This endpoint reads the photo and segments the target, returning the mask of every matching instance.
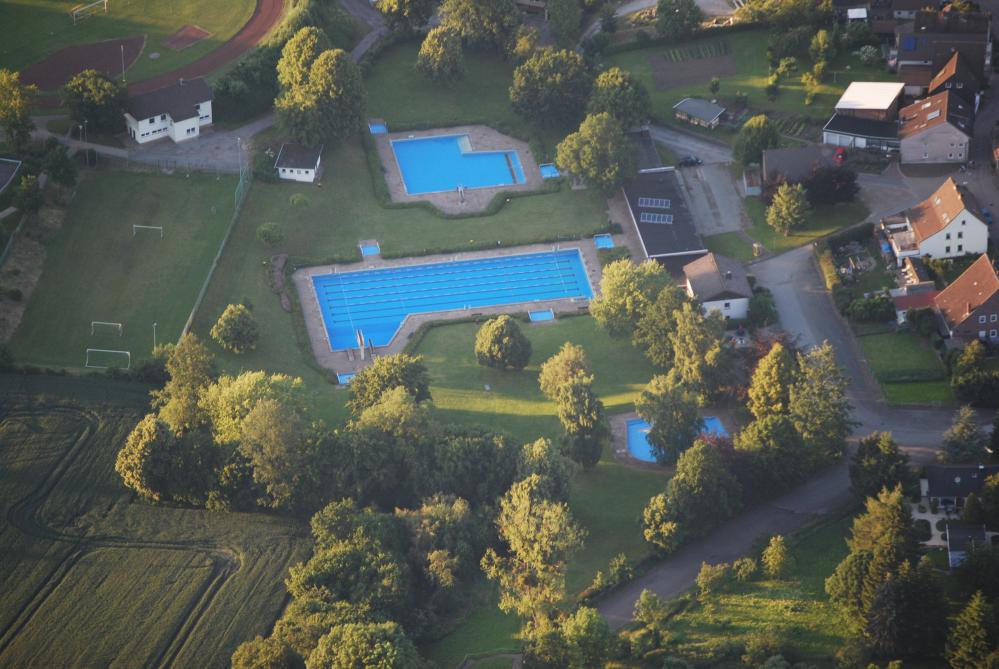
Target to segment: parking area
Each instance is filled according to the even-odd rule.
[[[692,167],[679,169],[680,179],[686,193],[688,204],[693,214],[698,231],[703,237],[729,232],[737,232],[750,224],[739,192],[728,163],[713,163]]]

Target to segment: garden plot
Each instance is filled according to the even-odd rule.
[[[655,84],[658,89],[663,90],[707,81],[713,77],[731,76],[737,73],[736,65],[726,40],[673,48],[651,55],[649,59]],[[681,62],[684,67],[676,67]]]

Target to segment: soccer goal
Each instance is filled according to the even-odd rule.
[[[134,238],[139,231],[158,231],[161,239],[164,235],[164,230],[163,226],[153,226],[133,224],[132,226]]]
[[[70,10],[70,12],[74,25],[102,11],[107,15],[109,8],[109,0],[97,0],[97,1],[79,5]]]
[[[123,323],[96,321],[91,321],[91,335],[114,335],[120,337],[123,335]]]
[[[124,350],[112,350],[88,348],[86,351],[86,360],[85,365],[87,368],[100,369],[117,368],[122,369],[129,369],[131,365],[131,356],[130,351]]]

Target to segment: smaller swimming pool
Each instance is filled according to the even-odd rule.
[[[373,122],[368,124],[369,129],[370,133],[374,135],[381,134],[386,134],[388,131],[387,125],[384,123]]]
[[[597,249],[607,249],[614,248],[615,246],[612,236],[609,234],[598,234],[593,237],[594,244]]]
[[[391,144],[398,164],[406,191],[410,195],[453,191],[459,188],[466,189],[497,187],[521,184],[527,182],[517,150],[497,150],[477,151],[472,149],[469,135],[436,135],[424,137],[392,140]]]
[[[627,421],[627,443],[629,453],[639,461],[657,463],[653,450],[647,440],[647,436],[650,426],[645,420],[638,418]],[[722,437],[729,436],[718,417],[703,417],[704,429],[701,433],[706,435],[711,434]]]
[[[366,257],[380,254],[380,245],[377,242],[360,244],[359,243],[359,248],[361,252],[362,256]]]
[[[337,376],[338,383],[341,385],[348,385],[355,376],[355,373],[338,373]]]
[[[543,310],[529,311],[528,315],[531,322],[540,322],[551,321],[555,319],[554,310],[549,309]]]
[[[559,170],[555,165],[551,163],[538,165],[539,167],[542,178],[547,179],[558,178],[561,176]]]

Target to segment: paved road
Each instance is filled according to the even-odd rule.
[[[705,164],[728,163],[733,161],[731,149],[728,145],[710,140],[691,133],[684,132],[663,126],[653,125],[648,128],[654,140],[667,146],[678,158],[688,155],[698,156]]]

